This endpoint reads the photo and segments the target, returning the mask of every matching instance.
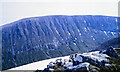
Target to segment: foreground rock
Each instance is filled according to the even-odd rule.
[[[110,71],[108,70],[113,71],[119,71],[120,69],[120,64],[116,65],[118,64],[113,64],[114,62],[118,60],[119,62],[120,60],[120,58],[119,58],[117,53],[114,49],[113,47],[109,47],[107,50],[101,51],[97,51],[85,53],[78,53],[74,54],[69,57],[69,60],[67,59],[62,60],[64,59],[58,59],[54,62],[50,62],[47,66],[48,67],[44,69],[43,72],[50,71],[72,71],[72,72],[76,71],[80,71],[93,72],[98,72],[105,69],[105,71]],[[115,60],[112,60],[113,59]],[[118,68],[115,68],[116,67]]]

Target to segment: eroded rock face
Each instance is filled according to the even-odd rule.
[[[46,16],[42,17],[28,18],[24,19],[11,23],[7,25],[2,26],[2,49],[3,69],[6,69],[18,66],[45,59],[61,56],[63,56],[79,52],[81,53],[86,52],[93,49],[94,48],[99,45],[103,42],[108,40],[117,36],[117,17],[105,16],[90,16],[92,15],[81,16],[77,15],[79,16]]]

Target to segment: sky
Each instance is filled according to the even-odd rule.
[[[1,19],[0,24],[0,26],[6,24],[19,20],[23,18],[34,17],[50,15],[101,15],[114,16],[118,16],[118,1],[120,0],[1,0],[0,3],[0,21]]]

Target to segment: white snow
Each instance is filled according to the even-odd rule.
[[[53,67],[51,66],[55,65],[54,62],[50,62],[49,65],[49,67]]]
[[[96,60],[100,61],[100,62],[104,60],[104,61],[109,62],[109,60],[105,58],[110,56],[106,55],[107,54],[99,54],[99,51],[93,51],[95,52],[84,53],[80,55],[82,55],[90,58],[96,61]]]
[[[85,29],[85,32],[87,32],[86,26],[84,29]]]
[[[69,32],[67,33],[70,35],[71,35]]]
[[[75,45],[76,45],[76,43],[72,43]]]
[[[82,57],[81,56],[77,54],[75,58],[74,57],[74,61],[77,61],[82,62]]]
[[[77,40],[77,38],[74,39]]]
[[[84,22],[85,23],[86,23],[85,19]]]
[[[92,35],[91,37],[93,37]]]
[[[90,37],[94,40],[96,39],[92,36]]]
[[[79,65],[67,67],[70,69],[78,68],[79,66],[79,68],[84,67],[88,68],[86,69],[89,70],[89,66],[90,64],[86,62],[80,64]]]
[[[80,36],[83,34],[79,33]]]
[[[89,72],[89,67],[90,63],[86,62],[82,63],[79,65],[82,67],[86,67]]]
[[[118,21],[116,17],[116,23]]]
[[[10,70],[38,70],[36,69],[40,70],[44,70],[42,69],[47,68],[47,66],[51,61],[55,62],[57,58],[58,59],[61,59],[59,58],[64,59],[69,59],[69,56],[63,56],[65,57],[60,57],[49,59],[36,62],[24,65],[17,67],[9,69]]]
[[[56,33],[60,36],[58,31],[55,29]]]
[[[92,39],[95,40],[95,38]]]
[[[104,32],[107,37],[107,32],[105,30]]]
[[[105,64],[105,66],[112,66],[109,64]]]
[[[80,32],[79,28],[78,30],[77,28],[78,32]]]
[[[112,32],[111,33],[114,37],[114,32]]]

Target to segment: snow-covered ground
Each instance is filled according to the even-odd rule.
[[[49,59],[36,62],[24,65],[17,67],[9,69],[10,70],[38,70],[36,69],[41,70],[45,70],[43,69],[48,67],[47,66],[51,61],[55,62],[56,59],[61,59],[59,58],[64,59],[69,59],[69,56],[63,56],[65,57],[60,57]]]
[[[32,63],[24,65],[17,67],[9,69],[10,70],[43,70],[48,67],[46,66],[49,65],[50,62],[54,62],[58,59],[63,59],[61,60],[68,59],[68,61],[70,56],[63,56],[65,57],[60,57],[49,59],[44,60]],[[74,58],[75,62],[77,60],[80,62],[82,62],[82,57],[79,56],[81,55],[85,57],[88,57],[96,61],[96,60],[100,61],[105,60],[105,61],[108,59],[104,58],[108,56],[105,54],[99,54],[99,51],[96,51],[87,53],[77,54],[78,55]],[[75,56],[75,55],[74,54],[74,56]]]

